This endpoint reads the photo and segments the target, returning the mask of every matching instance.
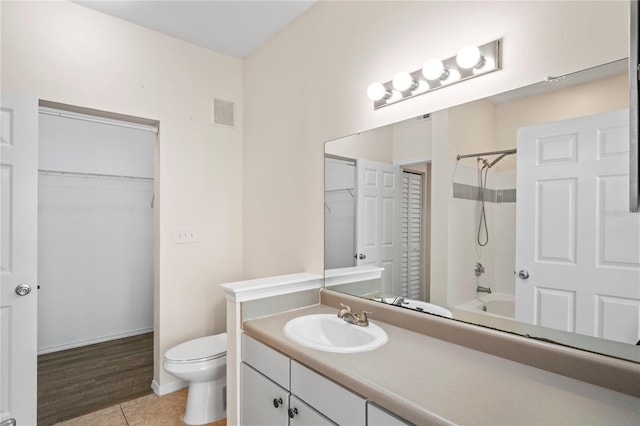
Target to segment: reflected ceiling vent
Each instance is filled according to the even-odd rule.
[[[220,99],[214,97],[212,100],[212,124],[227,127],[234,128],[234,103],[232,102]]]

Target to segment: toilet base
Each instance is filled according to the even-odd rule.
[[[187,402],[185,413],[183,420],[187,425],[200,425],[220,420],[226,417],[226,377],[209,382],[193,382],[189,383]]]

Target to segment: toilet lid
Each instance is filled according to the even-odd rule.
[[[178,345],[168,350],[165,354],[165,359],[176,362],[202,361],[217,358],[226,355],[226,333],[216,335],[203,337],[188,341]]]

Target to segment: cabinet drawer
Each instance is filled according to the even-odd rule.
[[[366,422],[366,400],[295,361],[291,361],[291,392],[336,423],[343,426],[354,425],[364,426]]]
[[[282,387],[288,390],[290,381],[290,359],[286,356],[262,343],[244,334],[242,336],[242,345],[241,349],[242,355],[242,360],[256,369],[268,377]]]
[[[411,424],[388,412],[378,407],[370,402],[368,402],[367,407],[368,413],[367,422],[367,426],[410,426]]]

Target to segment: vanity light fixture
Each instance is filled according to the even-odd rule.
[[[385,83],[376,82],[369,85],[367,92],[368,97],[374,102],[374,109],[376,109],[438,89],[445,86],[472,78],[500,69],[500,57],[501,39],[478,46],[470,44],[462,47],[455,56],[442,60],[435,58],[431,58],[426,61],[421,69],[410,73],[404,71],[396,73],[392,80]]]

